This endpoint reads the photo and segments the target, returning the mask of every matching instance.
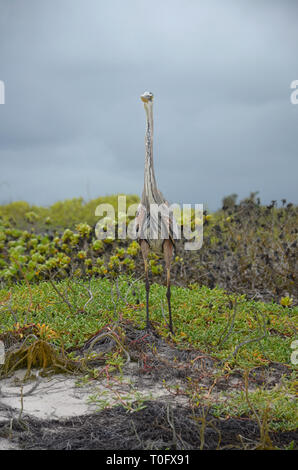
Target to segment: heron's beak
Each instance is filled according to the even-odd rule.
[[[148,98],[142,95],[141,94],[141,99],[144,103],[148,103]]]

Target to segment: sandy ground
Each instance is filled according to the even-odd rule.
[[[118,404],[122,400],[126,405],[136,400],[162,398],[163,400],[172,399],[167,389],[160,383],[150,384],[143,381],[142,386],[136,383],[132,375],[115,376],[109,380],[105,379],[101,381],[85,381],[84,377],[72,376],[62,374],[48,377],[40,377],[34,378],[34,370],[32,380],[22,383],[26,370],[19,370],[11,376],[0,381],[0,421],[6,421],[12,418],[27,415],[40,419],[61,419],[77,417],[94,413],[106,405]],[[8,450],[18,448],[8,439],[0,438],[0,450]]]
[[[63,418],[82,415],[90,413],[96,408],[95,404],[88,403],[88,399],[90,395],[96,391],[90,386],[86,385],[82,387],[77,387],[77,378],[70,377],[61,375],[48,378],[39,378],[37,387],[30,394],[26,395],[33,386],[35,382],[30,382],[23,386],[23,397],[21,400],[21,381],[25,371],[17,371],[12,377],[1,380],[0,385],[1,389],[0,398],[0,421],[7,420],[20,415],[21,409],[23,414],[30,415],[42,419]],[[0,438],[0,450],[6,450],[17,449],[16,445],[11,443],[8,439]]]
[[[24,375],[24,371],[19,371],[11,377],[3,380],[0,383],[1,390],[0,403],[14,409],[18,414],[23,406],[23,408],[22,412],[43,419],[77,416],[91,412],[94,405],[87,402],[88,398],[94,391],[92,386],[83,386],[79,387],[76,385],[78,378],[69,377],[61,375],[48,378],[39,378],[39,383],[36,388],[28,395],[25,394],[33,387],[34,383],[30,382],[23,386],[23,405],[21,403],[21,385],[17,383],[22,375]],[[6,412],[0,411],[0,420],[2,414]]]
[[[43,441],[43,448],[63,448],[71,442],[72,448],[123,448],[123,430],[130,436],[131,419],[135,420],[139,436],[143,436],[143,448],[155,442],[158,447],[168,446],[167,441],[168,437],[160,434],[166,429],[172,434],[172,423],[168,416],[169,408],[175,408],[177,422],[189,440],[189,448],[196,448],[197,444],[198,429],[194,429],[192,434],[188,432],[191,422],[187,414],[189,410],[189,392],[199,391],[202,403],[228,399],[230,393],[244,390],[244,381],[243,374],[236,370],[232,373],[221,373],[217,366],[218,361],[198,351],[179,350],[153,334],[144,341],[142,333],[131,328],[127,330],[130,360],[122,368],[123,374],[107,375],[106,367],[98,367],[98,362],[91,363],[87,378],[82,375],[60,374],[40,377],[37,370],[32,370],[30,379],[24,382],[25,370],[17,370],[11,376],[0,379],[0,423],[3,431],[0,435],[0,450],[18,449],[17,442],[31,448],[39,448],[41,436],[48,432],[48,442]],[[283,376],[290,373],[286,366],[273,363],[266,367],[255,368],[250,378],[249,392],[260,386],[270,389],[281,382]],[[239,419],[218,420],[217,425],[225,435],[222,439],[229,445],[233,444],[239,432],[246,434],[248,439],[259,434],[257,423]],[[124,448],[135,448],[140,442],[134,429]],[[210,436],[209,448],[217,447],[217,437],[212,436],[214,426],[210,425]],[[279,436],[282,446],[296,438],[292,432],[289,436]],[[152,427],[152,417],[155,412],[155,420],[161,420],[159,424]],[[23,426],[25,422],[29,423],[30,433],[24,431]],[[100,351],[105,345],[104,341],[95,345]],[[98,376],[96,380],[92,379],[93,375]],[[142,407],[144,400],[147,407]]]
[[[43,449],[155,449],[165,448],[198,449],[201,444],[200,417],[205,415],[206,410],[204,406],[197,410],[197,419],[193,418],[193,411],[188,405],[187,394],[174,392],[170,387],[180,387],[180,392],[186,391],[185,382],[176,376],[167,377],[166,388],[163,382],[165,371],[157,377],[149,374],[136,374],[137,367],[130,364],[123,375],[115,375],[97,380],[87,380],[84,376],[58,375],[40,378],[34,370],[32,379],[23,383],[24,370],[19,370],[9,377],[0,380],[0,436],[0,450]],[[259,441],[260,431],[256,422],[249,419],[240,418],[218,419],[208,415],[207,420],[208,424],[204,428],[204,449],[217,449],[219,444],[219,435],[221,448],[255,448]],[[221,389],[238,389],[242,379],[234,375],[227,381],[220,382],[216,385],[205,384],[205,393],[218,400]],[[271,433],[274,444],[279,448],[285,448],[292,442],[297,442],[297,433],[293,432]],[[275,372],[275,381],[279,381],[281,372],[278,368]],[[272,378],[272,373],[266,378],[261,374],[259,378],[266,379],[267,386]],[[200,388],[204,387],[204,378],[206,371],[200,381]],[[135,412],[128,412],[130,405]],[[142,407],[144,399],[146,406]]]

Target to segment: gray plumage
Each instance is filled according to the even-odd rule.
[[[140,204],[137,211],[135,222],[136,233],[138,240],[145,239],[151,248],[158,253],[162,252],[162,246],[165,239],[170,239],[174,245],[174,238],[176,238],[177,228],[176,222],[173,215],[169,210],[169,204],[157,186],[154,169],[153,154],[153,94],[149,92],[145,92],[141,97],[144,104],[147,119],[146,123],[145,146],[145,159],[144,182],[144,187]],[[158,205],[159,214],[149,206]]]
[[[147,119],[146,125],[145,146],[145,160],[144,187],[140,204],[137,211],[135,222],[136,237],[140,244],[145,268],[146,306],[146,320],[147,330],[151,327],[149,319],[149,292],[150,288],[148,270],[148,257],[150,249],[158,253],[163,253],[166,265],[167,279],[167,294],[169,317],[169,329],[173,335],[173,328],[171,310],[170,269],[171,261],[173,254],[175,233],[177,229],[177,225],[174,217],[171,211],[169,211],[169,204],[157,187],[154,170],[153,159],[153,93],[145,92],[141,97],[145,108]]]

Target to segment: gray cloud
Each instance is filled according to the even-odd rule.
[[[236,191],[242,198],[257,189],[264,201],[286,197],[297,203],[297,187],[298,107],[290,104],[290,82],[298,77],[298,58],[296,48],[298,36],[298,6],[292,1],[243,1],[151,0],[105,1],[91,0],[53,0],[49,2],[34,0],[5,2],[0,0],[0,78],[6,84],[6,104],[0,106],[0,202],[21,199],[40,204],[48,204],[63,198],[82,196],[86,198],[118,192],[141,193],[143,180],[145,114],[139,96],[147,88],[155,93],[155,167],[160,188],[170,201],[207,203],[212,210],[218,207],[223,196]]]

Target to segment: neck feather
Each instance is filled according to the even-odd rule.
[[[142,202],[148,209],[150,204],[156,203],[160,203],[159,193],[157,189],[156,181],[155,177],[153,161],[153,114],[152,103],[145,106],[147,121],[146,125],[145,146],[145,151],[146,149],[145,158],[144,187],[143,195]]]

